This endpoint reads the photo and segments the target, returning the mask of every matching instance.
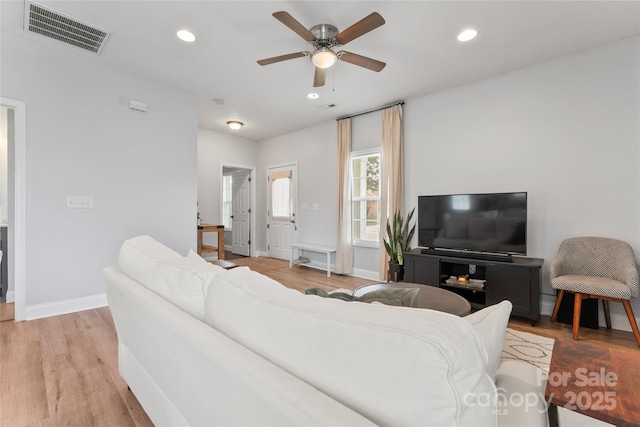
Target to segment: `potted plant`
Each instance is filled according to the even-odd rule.
[[[401,281],[404,276],[404,265],[403,252],[410,250],[410,244],[415,231],[415,224],[409,229],[410,225],[415,209],[414,207],[409,213],[405,221],[399,211],[395,212],[392,225],[387,218],[386,230],[387,232],[387,238],[383,239],[386,251],[389,256],[389,281]]]

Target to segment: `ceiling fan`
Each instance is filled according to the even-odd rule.
[[[262,66],[296,58],[310,56],[311,60],[315,67],[313,87],[319,87],[325,85],[326,69],[332,66],[338,59],[346,62],[378,72],[387,65],[383,62],[353,53],[344,51],[334,52],[332,48],[344,45],[357,38],[383,25],[385,21],[380,14],[374,12],[341,32],[335,26],[327,24],[320,24],[307,29],[288,13],[284,11],[274,12],[273,16],[313,46],[313,52],[304,51],[263,59],[256,62]]]

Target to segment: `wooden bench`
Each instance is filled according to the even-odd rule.
[[[291,247],[290,268],[292,268],[294,261],[294,254],[296,249],[303,251],[306,250],[314,252],[326,253],[326,258],[327,264],[326,269],[327,273],[327,277],[330,277],[331,270],[330,257],[331,253],[335,253],[337,248],[333,247],[320,245],[305,243],[292,243]]]

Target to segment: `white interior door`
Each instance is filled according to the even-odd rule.
[[[232,176],[232,253],[240,255],[250,256],[250,185],[251,178],[249,170],[243,170]]]
[[[296,219],[297,201],[297,165],[295,164],[281,166],[268,168],[268,216],[267,220],[268,234],[268,249],[269,257],[287,260],[290,260],[291,244],[296,241],[297,229]]]

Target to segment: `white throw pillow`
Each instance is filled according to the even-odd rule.
[[[512,308],[512,303],[506,300],[488,307],[464,317],[465,320],[472,324],[477,333],[483,338],[488,357],[487,372],[495,382],[496,372],[500,363],[500,356],[503,348],[506,329]]]
[[[144,284],[149,281],[157,262],[165,260],[183,258],[180,254],[174,251],[147,235],[142,235],[125,241],[121,247],[118,262],[118,268],[137,281]]]
[[[121,249],[119,259],[119,269],[149,289],[158,294],[198,319],[203,319],[205,310],[205,297],[209,286],[215,276],[226,271],[221,267],[210,264],[196,254],[184,257],[148,236],[141,236],[125,241]]]

